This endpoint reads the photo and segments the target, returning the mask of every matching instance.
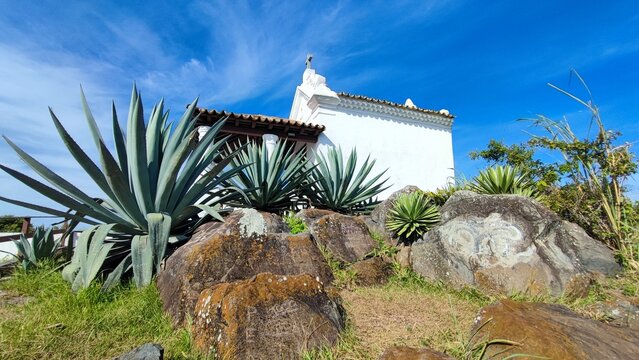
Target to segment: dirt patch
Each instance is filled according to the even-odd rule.
[[[474,318],[480,309],[480,305],[443,294],[427,293],[413,289],[389,286],[381,287],[357,288],[341,292],[349,318],[353,325],[356,336],[372,357],[377,358],[386,348],[394,345],[421,346],[430,346],[437,350],[450,353],[459,348],[465,343]]]

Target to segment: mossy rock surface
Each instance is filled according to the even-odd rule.
[[[222,358],[237,359],[296,359],[309,349],[335,345],[344,326],[343,310],[337,294],[325,291],[323,284],[310,275],[287,276],[262,273],[250,279],[217,285],[202,292],[197,303],[193,330],[195,343],[203,351],[214,352]]]

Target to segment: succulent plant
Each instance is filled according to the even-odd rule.
[[[16,258],[21,261],[23,269],[26,270],[38,265],[44,260],[53,260],[55,257],[61,240],[55,240],[52,228],[45,229],[44,225],[36,228],[31,241],[28,240],[24,234],[20,234],[20,239],[13,241],[18,251],[17,255],[4,251],[0,251],[15,257]]]
[[[294,207],[302,190],[307,184],[306,180],[313,167],[308,167],[304,148],[295,152],[293,144],[283,141],[278,141],[270,153],[267,151],[266,144],[262,143],[261,145],[251,141],[246,148],[233,158],[232,165],[239,169],[236,175],[225,182],[225,186],[240,188],[246,196],[239,198],[237,205],[255,208],[261,210],[277,212],[282,212]]]
[[[170,235],[185,238],[207,218],[202,212],[220,220],[217,205],[235,197],[238,193],[219,186],[226,180],[233,176],[238,169],[227,166],[242,148],[222,157],[222,152],[226,139],[216,139],[223,121],[212,127],[203,138],[199,140],[193,114],[198,100],[191,103],[176,125],[170,122],[162,100],[154,106],[147,124],[145,124],[142,101],[139,93],[134,85],[131,97],[126,137],[120,126],[114,105],[112,109],[112,120],[115,154],[110,153],[82,92],[82,105],[91,134],[98,151],[100,167],[94,162],[68,133],[54,113],[50,111],[55,127],[71,154],[105,195],[104,199],[92,197],[29,155],[5,136],[7,142],[24,162],[53,186],[48,185],[1,164],[0,169],[63,206],[76,211],[72,213],[3,197],[0,200],[42,212],[97,226],[85,231],[93,234],[79,237],[78,249],[96,249],[91,242],[94,237],[104,243],[100,251],[76,252],[73,260],[81,266],[73,271],[83,275],[80,287],[87,286],[96,266],[101,269],[107,259],[124,263],[131,261],[134,279],[139,286],[147,285],[163,258]],[[77,256],[97,257],[89,261],[77,262]],[[91,264],[91,270],[83,269],[84,264]],[[102,256],[108,247],[108,256]]]
[[[316,157],[317,165],[310,173],[309,186],[305,193],[314,206],[350,214],[370,212],[380,202],[372,198],[388,188],[384,186],[388,179],[378,182],[387,170],[373,176],[368,179],[376,160],[371,160],[369,156],[359,168],[357,164],[357,153],[354,148],[349,155],[344,167],[344,159],[341,148],[329,148],[326,154],[318,153]]]
[[[411,243],[422,235],[438,223],[440,218],[439,208],[421,191],[405,194],[401,194],[395,201],[387,216],[386,224],[386,228],[394,233],[405,242]]]
[[[468,186],[470,190],[483,194],[515,194],[535,198],[539,198],[539,193],[534,183],[527,174],[522,172],[518,168],[510,166],[494,166],[481,171]]]

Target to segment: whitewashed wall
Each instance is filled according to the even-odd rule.
[[[446,184],[454,175],[451,119],[443,115],[428,113],[344,96],[340,97],[326,86],[325,79],[308,68],[304,74],[303,83],[297,89],[291,112],[290,118],[313,123],[325,125],[326,129],[318,141],[317,151],[325,151],[328,147],[340,146],[345,153],[356,147],[361,162],[369,154],[376,159],[375,172],[388,168],[387,174],[393,186],[379,196],[384,198],[407,185],[415,185],[425,190],[433,190]]]

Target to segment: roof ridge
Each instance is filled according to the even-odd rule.
[[[416,107],[410,107],[403,104],[387,100],[374,98],[368,96],[362,95],[358,95],[345,92],[338,92],[337,95],[340,96],[348,97],[353,99],[366,101],[400,108],[410,110],[412,110],[435,115],[440,115],[452,119],[456,117],[448,112],[442,112],[443,109],[439,111],[424,108]]]

